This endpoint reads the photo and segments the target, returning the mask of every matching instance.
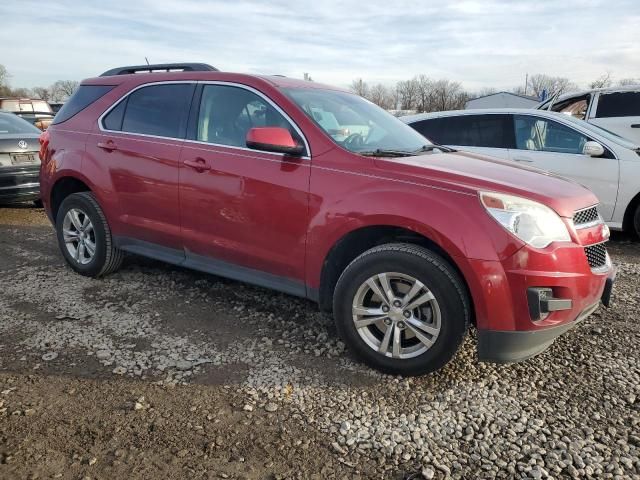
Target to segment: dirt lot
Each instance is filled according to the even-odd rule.
[[[0,478],[114,478],[347,479],[368,478],[401,479],[415,473],[414,478],[640,478],[640,338],[639,311],[640,245],[618,235],[609,248],[620,269],[613,308],[599,311],[536,358],[518,365],[500,366],[476,363],[473,338],[469,338],[453,363],[434,376],[406,379],[383,376],[357,364],[336,338],[331,320],[317,312],[312,303],[268,291],[130,256],[120,272],[98,281],[76,275],[63,264],[52,230],[41,210],[26,208],[0,208]]]

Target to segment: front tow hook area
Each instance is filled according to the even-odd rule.
[[[609,308],[611,304],[613,287],[615,280],[617,272],[617,267],[613,266],[612,265],[611,272],[606,280],[605,285],[601,299],[602,304],[606,307]]]
[[[572,308],[572,299],[553,298],[553,291],[551,288],[543,287],[531,287],[527,289],[527,295],[530,315],[532,320],[539,320],[543,319],[551,312],[564,310],[568,310]]]

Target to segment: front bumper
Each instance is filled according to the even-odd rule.
[[[0,168],[0,203],[11,203],[36,200],[40,198],[39,169],[40,165],[29,165],[27,166],[4,167]]]
[[[612,267],[604,283],[604,287],[599,300],[583,309],[576,318],[572,321],[541,329],[525,331],[513,331],[478,329],[478,354],[479,360],[484,362],[507,363],[522,361],[541,353],[549,347],[556,338],[575,326],[594,312],[602,302],[608,308],[610,304],[612,291],[616,273],[616,268]]]

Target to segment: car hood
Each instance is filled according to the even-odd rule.
[[[38,151],[40,147],[38,139],[39,139],[39,133],[11,134],[4,134],[0,133],[0,153],[21,153]],[[23,148],[18,145],[20,141],[26,142],[27,147]]]
[[[375,158],[376,167],[388,172],[392,170],[400,177],[409,176],[416,180],[465,192],[491,191],[521,196],[540,202],[552,208],[561,216],[572,217],[575,211],[598,203],[597,199],[591,191],[575,182],[542,170],[518,165],[491,157],[465,152],[456,152],[452,153],[435,153],[409,157],[387,158]]]

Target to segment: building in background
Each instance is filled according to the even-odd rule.
[[[535,97],[520,95],[508,92],[498,92],[491,94],[468,100],[465,105],[465,109],[507,108],[534,108],[539,103],[539,99]]]

